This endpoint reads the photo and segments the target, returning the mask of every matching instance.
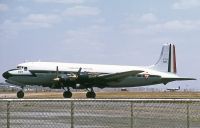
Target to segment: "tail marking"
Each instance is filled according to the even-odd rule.
[[[153,67],[155,69],[159,71],[168,72],[175,73],[175,74],[177,73],[176,62],[176,54],[175,45],[171,44],[164,44],[162,48],[162,49],[159,60],[157,62]]]

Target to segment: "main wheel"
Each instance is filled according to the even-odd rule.
[[[66,98],[71,98],[72,97],[72,93],[69,91],[64,91],[63,93],[63,97]]]
[[[96,97],[96,93],[94,92],[90,92],[92,91],[86,93],[86,95],[87,98],[95,98]]]
[[[24,92],[21,90],[17,92],[17,97],[19,98],[23,98],[24,96]]]

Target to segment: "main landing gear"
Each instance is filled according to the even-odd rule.
[[[96,98],[96,94],[93,89],[92,87],[91,90],[87,89],[89,91],[86,93],[86,97],[89,98]]]
[[[72,94],[68,86],[67,88],[67,92],[64,88],[64,87],[62,88],[66,91],[63,92],[63,97],[66,98],[71,98],[72,96]]]
[[[96,94],[93,89],[94,88],[89,89],[91,90],[87,89],[89,91],[86,93],[86,97],[89,98],[96,98]],[[63,97],[66,98],[71,98],[72,97],[72,93],[69,88],[68,86],[66,91],[65,89],[63,86],[63,88],[65,91],[63,93]]]
[[[24,92],[21,90],[17,92],[17,97],[19,98],[23,98],[24,96]]]
[[[63,93],[63,97],[66,98],[71,98],[72,97],[72,93],[69,91],[64,91]]]

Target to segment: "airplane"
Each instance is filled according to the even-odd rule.
[[[78,89],[87,89],[86,98],[95,98],[96,94],[93,89],[94,87],[103,88],[107,87],[110,88],[117,88],[145,86],[149,85],[162,84],[166,85],[168,83],[173,81],[192,80],[197,80],[193,78],[181,77],[177,75],[175,44],[164,44],[162,48],[160,56],[158,60],[154,65],[148,66],[131,66],[109,65],[91,64],[69,63],[47,62],[27,62],[19,64],[16,69],[12,69],[5,72],[1,75],[6,79],[6,82],[20,86],[21,86],[21,90],[17,92],[17,98],[23,98],[24,96],[23,87],[27,85],[36,85],[53,88],[60,89],[60,88],[64,89],[63,96],[65,98],[71,98],[72,94],[69,88]]]
[[[171,92],[174,92],[180,90],[180,86],[177,88],[168,88],[167,90]]]

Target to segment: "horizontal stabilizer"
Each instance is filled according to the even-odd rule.
[[[177,80],[196,80],[198,79],[192,78],[177,78]]]
[[[178,81],[191,80],[197,80],[194,78],[183,78],[179,77],[181,78],[162,78],[162,80],[171,81]]]

